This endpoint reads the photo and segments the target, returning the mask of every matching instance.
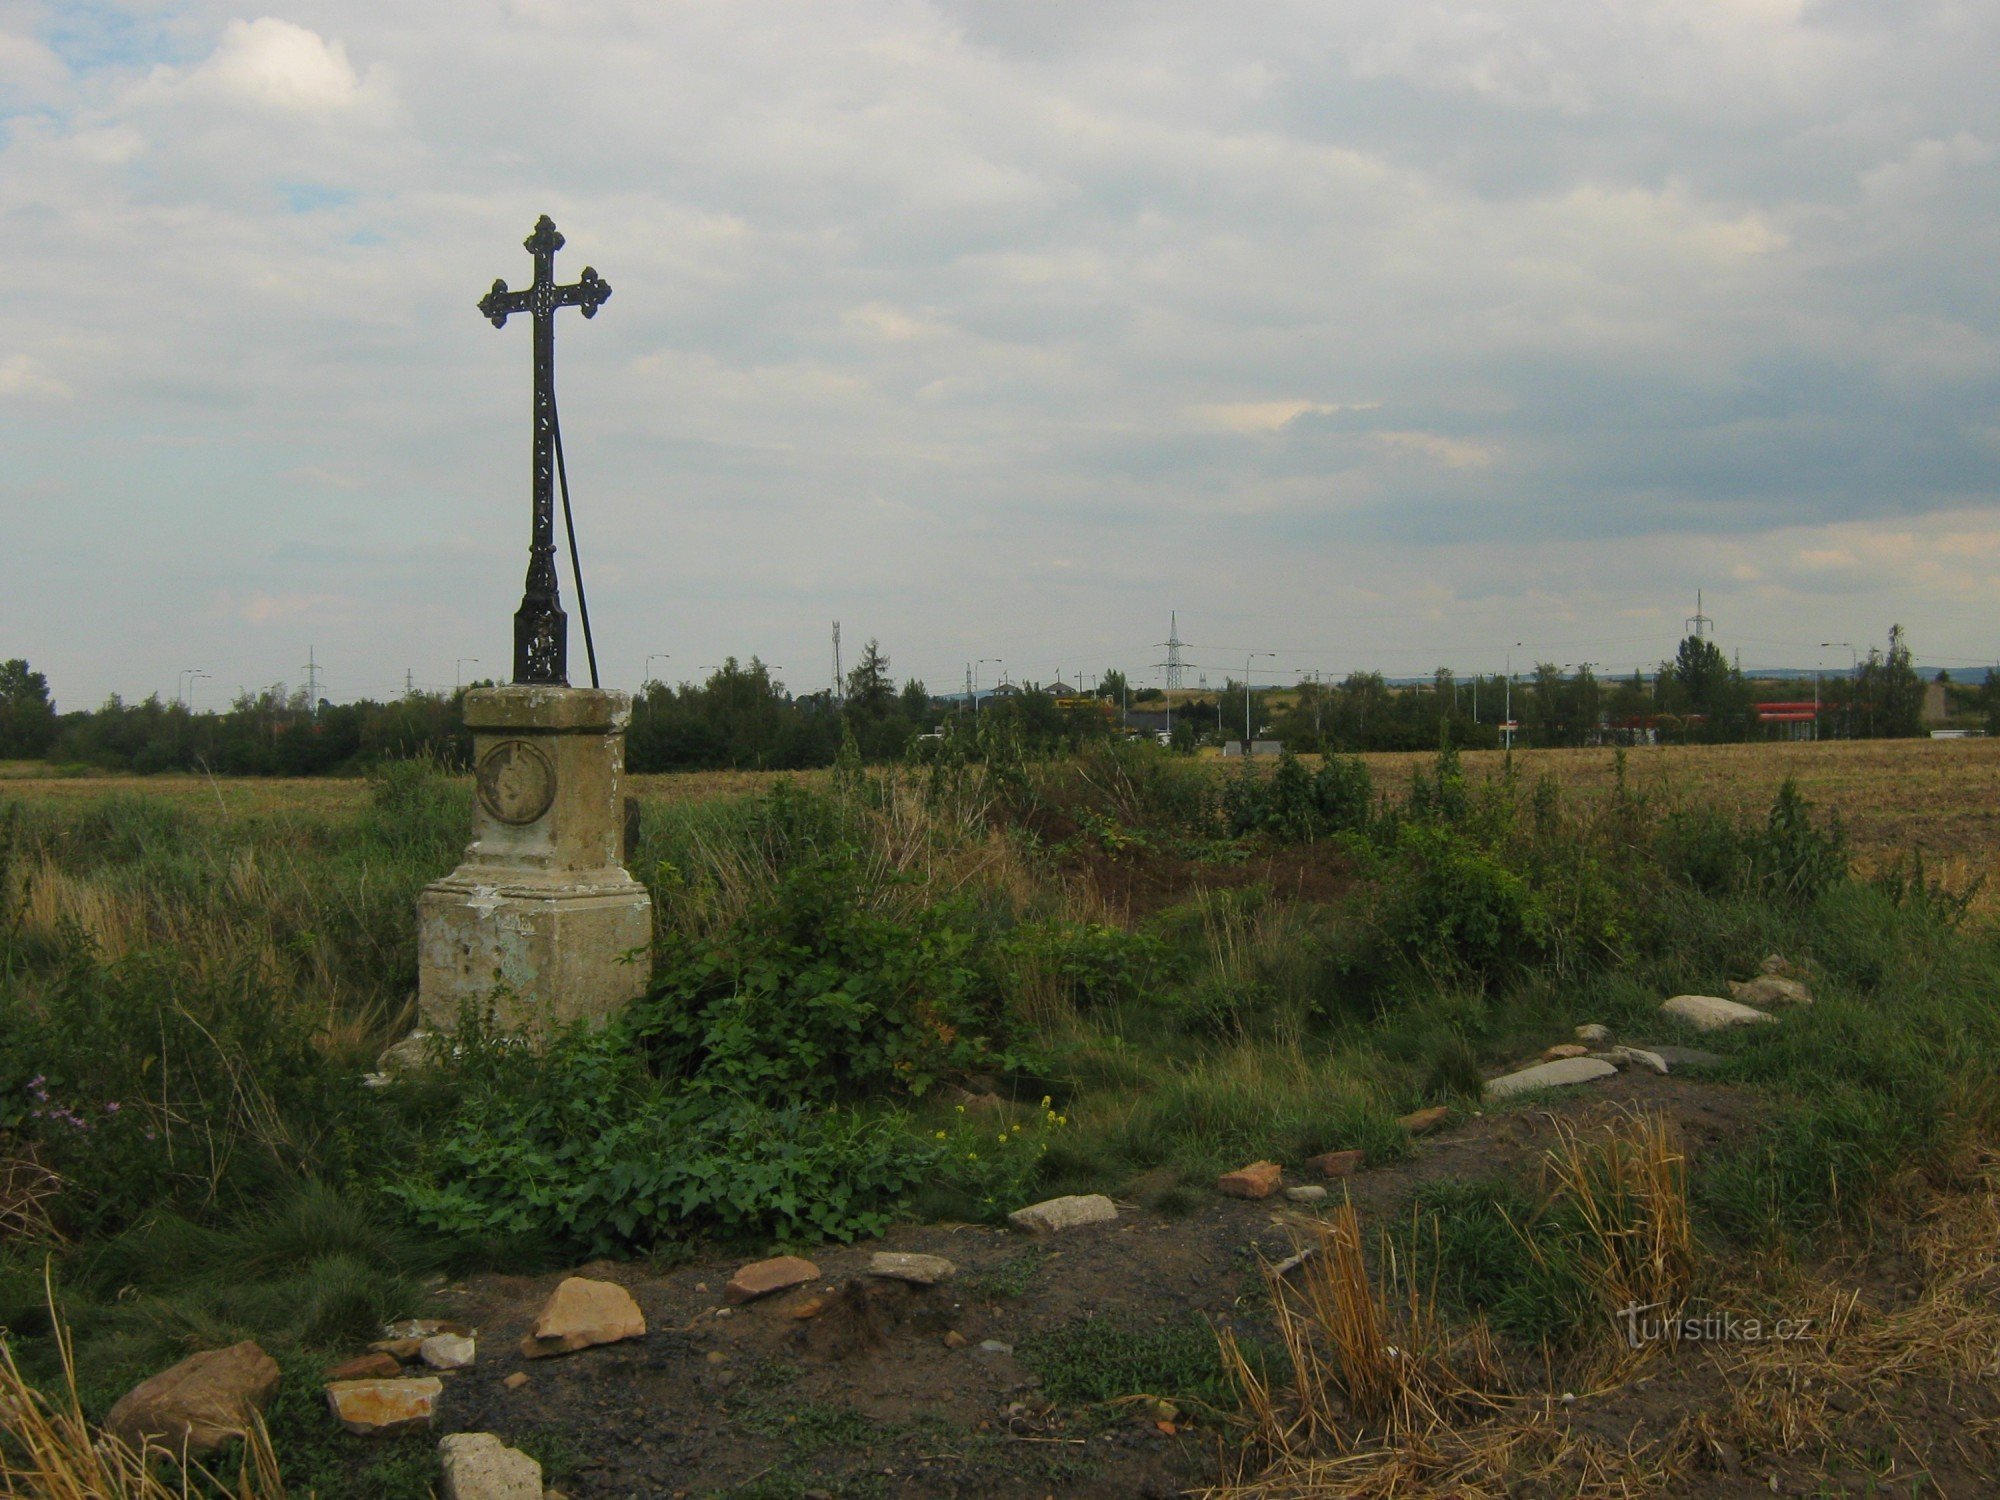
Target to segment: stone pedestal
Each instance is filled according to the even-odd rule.
[[[419,897],[419,1012],[423,1029],[451,1031],[465,1002],[493,1006],[499,1024],[537,1038],[578,1019],[604,1020],[642,992],[650,979],[651,905],[648,893],[623,867],[622,747],[630,710],[627,694],[599,690],[518,685],[470,691],[465,698],[465,722],[474,735],[475,795],[473,838],[462,864]]]

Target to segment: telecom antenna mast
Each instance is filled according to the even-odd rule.
[[[841,630],[840,621],[832,621],[832,676],[831,701],[836,704],[843,702],[843,675],[841,653]]]

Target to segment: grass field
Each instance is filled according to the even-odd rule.
[[[1634,790],[1716,803],[1735,811],[1762,811],[1789,774],[1811,802],[1841,815],[1860,868],[1869,871],[1921,847],[1927,863],[1959,885],[1983,875],[1994,889],[1983,893],[1979,908],[2000,910],[2000,739],[1923,740],[1645,747],[1625,751],[1627,784]],[[175,773],[154,776],[58,775],[38,763],[0,763],[0,799],[68,801],[135,792],[189,809],[213,809],[225,815],[277,813],[337,814],[358,808],[367,798],[366,784],[358,779],[213,778]],[[810,785],[824,779],[825,772],[704,771],[629,777],[627,790],[652,805],[674,805],[753,794],[783,776]],[[1594,793],[1612,785],[1618,752],[1607,749],[1516,750],[1516,773],[1528,782],[1547,774],[1571,791]],[[1364,756],[1378,788],[1399,796],[1413,769],[1428,767],[1433,757],[1428,751]],[[1462,762],[1474,782],[1502,774],[1507,757],[1501,752],[1468,752]]]

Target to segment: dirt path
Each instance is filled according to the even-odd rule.
[[[1217,1480],[1223,1431],[1190,1406],[1164,1432],[1152,1406],[1050,1408],[1034,1356],[1091,1317],[1108,1336],[1168,1335],[1197,1319],[1264,1337],[1269,1327],[1259,1261],[1285,1256],[1310,1229],[1311,1213],[1278,1200],[1253,1203],[1216,1198],[1180,1220],[1123,1205],[1118,1222],[1038,1241],[985,1226],[909,1226],[871,1244],[814,1251],[820,1281],[731,1310],[720,1294],[742,1257],[707,1258],[660,1273],[643,1264],[598,1263],[573,1272],[624,1283],[640,1303],[651,1331],[643,1340],[530,1362],[512,1353],[558,1276],[480,1278],[444,1294],[443,1310],[481,1330],[479,1365],[450,1379],[440,1426],[571,1444],[560,1487],[573,1498],[622,1496],[1167,1496]],[[1627,1073],[1550,1105],[1485,1116],[1419,1141],[1412,1159],[1349,1179],[1345,1186],[1370,1230],[1401,1214],[1419,1181],[1530,1170],[1554,1137],[1557,1114],[1580,1120],[1633,1104],[1671,1114],[1693,1154],[1750,1129],[1752,1096],[1690,1078]],[[955,1280],[926,1290],[866,1277],[869,1255],[882,1248],[945,1255],[960,1269]],[[831,1297],[830,1310],[803,1321],[794,1312],[815,1297]],[[502,1384],[517,1369],[529,1376],[517,1391]]]

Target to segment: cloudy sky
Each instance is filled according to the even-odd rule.
[[[160,690],[197,666],[199,701],[301,673],[311,648],[336,699],[505,671],[528,536],[528,329],[485,324],[472,305],[494,278],[528,279],[524,234],[547,211],[568,237],[562,278],[594,264],[617,294],[594,322],[561,316],[559,378],[587,584],[609,685],[760,653],[799,691],[825,685],[834,618],[849,650],[879,636],[897,674],[956,688],[971,660],[1020,680],[1120,665],[1151,681],[1170,614],[1215,680],[1259,649],[1258,680],[1376,666],[1394,673],[1584,659],[1627,670],[1670,653],[1697,594],[1744,665],[1842,663],[1901,621],[1925,662],[1966,668],[2000,656],[2000,0],[1353,0],[1296,4],[651,0],[343,0],[246,10],[201,3],[0,1],[0,656],[27,655],[69,707]]]

